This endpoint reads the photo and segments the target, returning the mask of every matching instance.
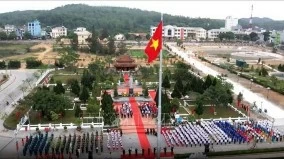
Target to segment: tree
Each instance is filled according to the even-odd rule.
[[[103,111],[103,115],[104,121],[106,125],[113,125],[111,124],[115,121],[116,117],[115,114],[115,110],[113,108],[113,101],[110,95],[105,91],[102,96],[101,105],[102,103],[101,107]]]
[[[34,110],[40,111],[43,117],[48,118],[46,119],[51,120],[51,111],[52,111],[58,114],[60,113],[63,117],[65,114],[65,109],[68,108],[72,107],[72,104],[69,98],[62,96],[64,95],[59,95],[51,91],[43,89],[40,89],[31,95],[31,97],[30,104]]]
[[[171,101],[171,106],[172,110],[173,110],[175,111],[179,109],[180,103],[178,98],[173,98]]]
[[[177,87],[178,90],[181,91],[185,88],[184,87],[181,79],[179,78],[176,80],[175,87]]]
[[[71,47],[73,50],[77,50],[78,48],[78,35],[73,32],[75,31],[69,31],[68,29],[67,36],[71,41]]]
[[[148,41],[151,37],[151,35],[150,34],[146,34],[146,38]]]
[[[121,41],[118,45],[118,49],[117,54],[120,55],[126,53],[128,50],[125,43]]]
[[[268,74],[267,70],[263,67],[261,69],[261,75],[264,77],[266,77]]]
[[[261,33],[264,35],[264,41],[266,42],[268,39],[269,41],[270,33],[267,29],[266,32]]]
[[[114,40],[111,36],[109,39],[108,45],[107,43],[108,49],[108,54],[113,55],[116,53],[116,49],[115,45]]]
[[[15,31],[11,31],[13,32],[10,32],[8,36],[8,40],[13,40],[17,39],[17,36]]]
[[[109,37],[109,33],[108,33],[107,29],[104,28],[101,33],[100,39],[102,40]]]
[[[80,94],[80,88],[78,80],[74,79],[71,81],[71,92],[73,93],[78,97]]]
[[[110,56],[106,56],[105,60],[108,64],[110,69],[111,62],[112,64],[113,62],[112,57]]]
[[[26,40],[32,39],[32,37],[31,33],[26,31],[23,36],[23,39]]]
[[[6,33],[6,32],[1,31],[0,34],[0,40],[7,40],[8,38],[7,34]]]
[[[59,51],[59,55],[61,56],[60,58],[60,62],[61,62],[67,67],[72,67],[72,69],[74,65],[77,61],[79,57],[79,56],[72,48],[68,47],[65,47]]]
[[[212,84],[211,76],[209,75],[207,75],[206,79],[203,85],[203,89],[205,90],[211,86]]]
[[[28,88],[29,87],[27,87],[23,85],[20,87],[21,92],[22,91],[24,97],[24,94]]]
[[[61,81],[57,81],[56,84],[56,86],[54,86],[53,91],[57,94],[64,94],[65,92],[65,90],[63,86]]]
[[[84,69],[83,74],[81,78],[81,83],[82,85],[88,87],[91,91],[93,87],[92,86],[95,79],[95,77],[86,69]]]
[[[77,117],[77,118],[81,116],[79,115],[81,115],[83,111],[81,109],[79,105],[76,105],[75,108],[74,113],[75,111],[75,117]]]
[[[79,97],[79,99],[85,103],[86,103],[86,102],[89,98],[90,97],[88,89],[84,86],[83,87],[81,93]]]
[[[147,98],[149,97],[149,94],[147,86],[143,91],[144,97]]]
[[[166,90],[166,89],[170,89],[171,86],[167,73],[164,78],[162,83],[162,87]]]
[[[92,113],[98,113],[100,109],[100,106],[98,101],[94,98],[93,99],[89,99],[88,102],[87,108],[87,112]]]
[[[244,35],[243,38],[243,40],[248,41],[250,40],[250,36],[248,35]]]
[[[224,33],[219,33],[218,37],[222,43],[223,39],[225,39],[226,35],[225,33]]]
[[[2,61],[0,61],[0,69],[5,69],[6,68],[6,64],[4,60]]]
[[[174,89],[171,95],[172,98],[181,98],[182,96],[180,90],[178,88],[177,82],[174,87]]]
[[[248,35],[250,36],[250,40],[253,41],[257,41],[259,38],[257,34],[258,33],[252,32]]]
[[[201,114],[202,115],[204,112],[204,108],[202,100],[202,98],[197,98],[196,102],[195,111],[195,112],[198,116],[199,118]]]
[[[21,67],[21,62],[17,60],[10,60],[8,63],[8,69],[17,69]]]
[[[225,38],[230,41],[230,40],[234,40],[235,38],[235,34],[232,32],[226,32],[225,34]]]
[[[118,97],[118,92],[117,88],[114,88],[114,97]]]

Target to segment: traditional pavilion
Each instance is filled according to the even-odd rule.
[[[135,65],[135,60],[134,60],[128,55],[120,55],[120,57],[119,55],[115,61],[114,66],[115,67],[117,71],[126,71],[135,70],[135,69],[137,65],[136,63]]]

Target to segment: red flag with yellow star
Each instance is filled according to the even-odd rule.
[[[161,21],[156,29],[156,30],[153,35],[151,39],[149,40],[148,44],[145,49],[145,53],[147,54],[148,58],[148,63],[150,63],[154,60],[156,59],[159,54],[162,47],[162,30],[163,22]]]

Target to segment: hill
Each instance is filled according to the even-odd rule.
[[[40,21],[43,27],[48,26],[54,27],[63,25],[68,28],[71,29],[82,26],[90,30],[93,26],[96,30],[106,29],[112,34],[120,32],[122,33],[131,32],[149,32],[149,27],[152,25],[157,25],[160,19],[160,13],[156,12],[145,11],[137,9],[133,9],[118,7],[103,7],[91,6],[80,4],[73,4],[60,7],[51,10],[45,11],[40,10],[36,11],[29,10],[25,11],[18,11],[0,14],[0,25],[9,24],[21,25],[26,24],[30,21],[37,19]],[[224,27],[224,20],[203,18],[192,18],[180,16],[173,16],[165,13],[164,17],[164,21],[165,25],[187,26],[196,27],[202,27],[205,29],[210,29]],[[279,30],[280,29],[284,29],[284,21],[276,21],[270,20],[269,23],[260,19],[258,21],[254,20],[255,24],[261,27],[265,27]],[[248,19],[241,19],[240,22],[243,26],[248,25]]]

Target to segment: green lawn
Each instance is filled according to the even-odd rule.
[[[130,56],[138,58],[141,58],[146,57],[146,53],[145,55],[144,50],[130,50],[128,51],[130,55]],[[168,56],[169,52],[167,50],[163,50],[163,56],[164,58]]]
[[[204,112],[199,118],[195,113],[195,117],[198,118],[208,119],[213,118],[227,118],[231,117],[234,118],[239,117],[243,117],[240,115],[235,111],[229,107],[216,106],[215,109],[215,110],[217,113],[215,116],[211,111],[211,107],[209,106],[205,106],[204,108]],[[194,110],[195,107],[191,107],[188,109],[193,110]]]
[[[65,112],[65,116],[61,119],[60,117],[59,119],[54,121],[50,121],[44,118],[40,118],[38,117],[38,113],[36,111],[32,111],[30,114],[30,120],[31,124],[40,124],[38,123],[46,124],[53,123],[51,124],[67,123],[76,123],[76,119],[78,118],[75,117],[75,113],[72,109],[71,111],[67,110]]]
[[[79,82],[81,78],[81,75],[53,75],[52,77],[56,83],[56,81],[61,81],[61,82],[66,84],[69,79],[77,79]]]
[[[62,70],[57,70],[53,72],[54,75],[67,74],[73,74],[76,72],[74,71],[64,69]],[[78,68],[76,70],[77,73],[82,74],[84,69]]]
[[[36,44],[37,43],[21,44],[5,43],[0,43],[0,58],[6,57],[14,55],[23,54],[27,53],[29,48]]]
[[[184,109],[185,108],[180,106],[178,110],[179,112],[179,114],[188,114],[188,112]]]

